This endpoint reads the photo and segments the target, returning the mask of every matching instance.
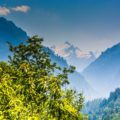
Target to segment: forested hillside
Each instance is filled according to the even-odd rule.
[[[86,104],[83,111],[85,111],[83,112],[89,115],[89,120],[120,120],[120,88],[118,88],[113,92],[111,92],[109,98],[107,99],[102,99],[104,100],[99,99],[88,102]]]

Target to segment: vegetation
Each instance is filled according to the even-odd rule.
[[[85,114],[86,112],[89,116],[89,120],[120,120],[120,88],[118,88],[114,91],[116,92],[111,92],[110,97],[108,99],[100,100],[95,100],[91,102],[89,102],[85,105],[84,112]]]
[[[99,108],[100,104],[102,101],[102,99],[94,99],[96,100],[89,101],[84,105],[83,112],[84,113],[89,115],[89,119],[92,120],[96,119],[95,118],[95,113],[96,115]]]
[[[74,72],[74,67],[66,68],[62,68],[58,67],[55,63],[52,63],[47,52],[45,52],[42,42],[43,40],[37,36],[33,36],[33,37],[28,39],[25,44],[23,43],[19,44],[18,46],[14,46],[9,43],[10,51],[11,51],[13,56],[9,57],[9,63],[4,62],[0,62],[0,120],[83,120],[88,119],[80,112],[82,108],[84,99],[82,94],[77,94],[74,90],[68,89],[66,89],[66,85],[69,83],[68,78],[68,74]],[[60,72],[55,73],[56,70]]]

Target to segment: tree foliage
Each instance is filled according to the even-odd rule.
[[[83,116],[80,111],[82,108],[84,99],[82,94],[78,94],[73,90],[64,88],[69,82],[68,81],[68,73],[72,73],[74,71],[74,67],[66,68],[61,68],[54,63],[52,63],[47,52],[45,51],[43,46],[42,43],[43,39],[42,39],[37,36],[33,36],[26,41],[26,43],[22,43],[17,46],[14,46],[9,43],[10,51],[11,51],[13,55],[9,57],[9,63],[1,62],[0,63],[0,120],[55,120],[80,120],[87,119],[87,117]],[[60,71],[56,73],[55,72],[56,70]]]

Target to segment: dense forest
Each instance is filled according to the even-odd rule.
[[[49,55],[44,49],[43,45],[42,44],[43,39],[42,39],[37,36],[34,36],[30,38],[24,44],[22,43],[17,46],[13,46],[11,43],[7,43],[9,44],[9,48],[12,53],[12,56],[9,56],[9,62],[0,62],[0,120],[55,120],[84,120],[88,118],[80,112],[83,106],[84,99],[82,94],[79,94],[75,91],[71,89],[66,88],[67,84],[69,84],[68,79],[68,74],[74,72],[75,67],[71,66],[68,68],[62,68],[55,63],[51,62]],[[59,71],[59,72],[55,74],[55,70]]]
[[[102,99],[104,100],[100,99],[94,100],[86,103],[85,108],[84,106],[83,112],[89,115],[89,120],[120,120],[120,88],[118,88],[114,91],[116,92],[111,92],[109,98],[107,99]]]

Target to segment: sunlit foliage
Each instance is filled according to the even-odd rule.
[[[9,57],[9,63],[1,62],[0,65],[0,120],[84,120],[88,118],[84,116],[83,116],[80,111],[82,108],[84,99],[82,94],[77,94],[74,90],[66,89],[65,85],[66,86],[69,82],[68,81],[68,73],[72,73],[74,71],[74,67],[66,68],[62,69],[55,64],[50,61],[48,53],[46,53],[42,44],[42,39],[37,36],[33,36],[33,37],[28,39],[26,43],[22,43],[19,45],[14,47],[13,45],[9,44],[10,50],[13,56]],[[57,69],[57,74],[56,72]]]

